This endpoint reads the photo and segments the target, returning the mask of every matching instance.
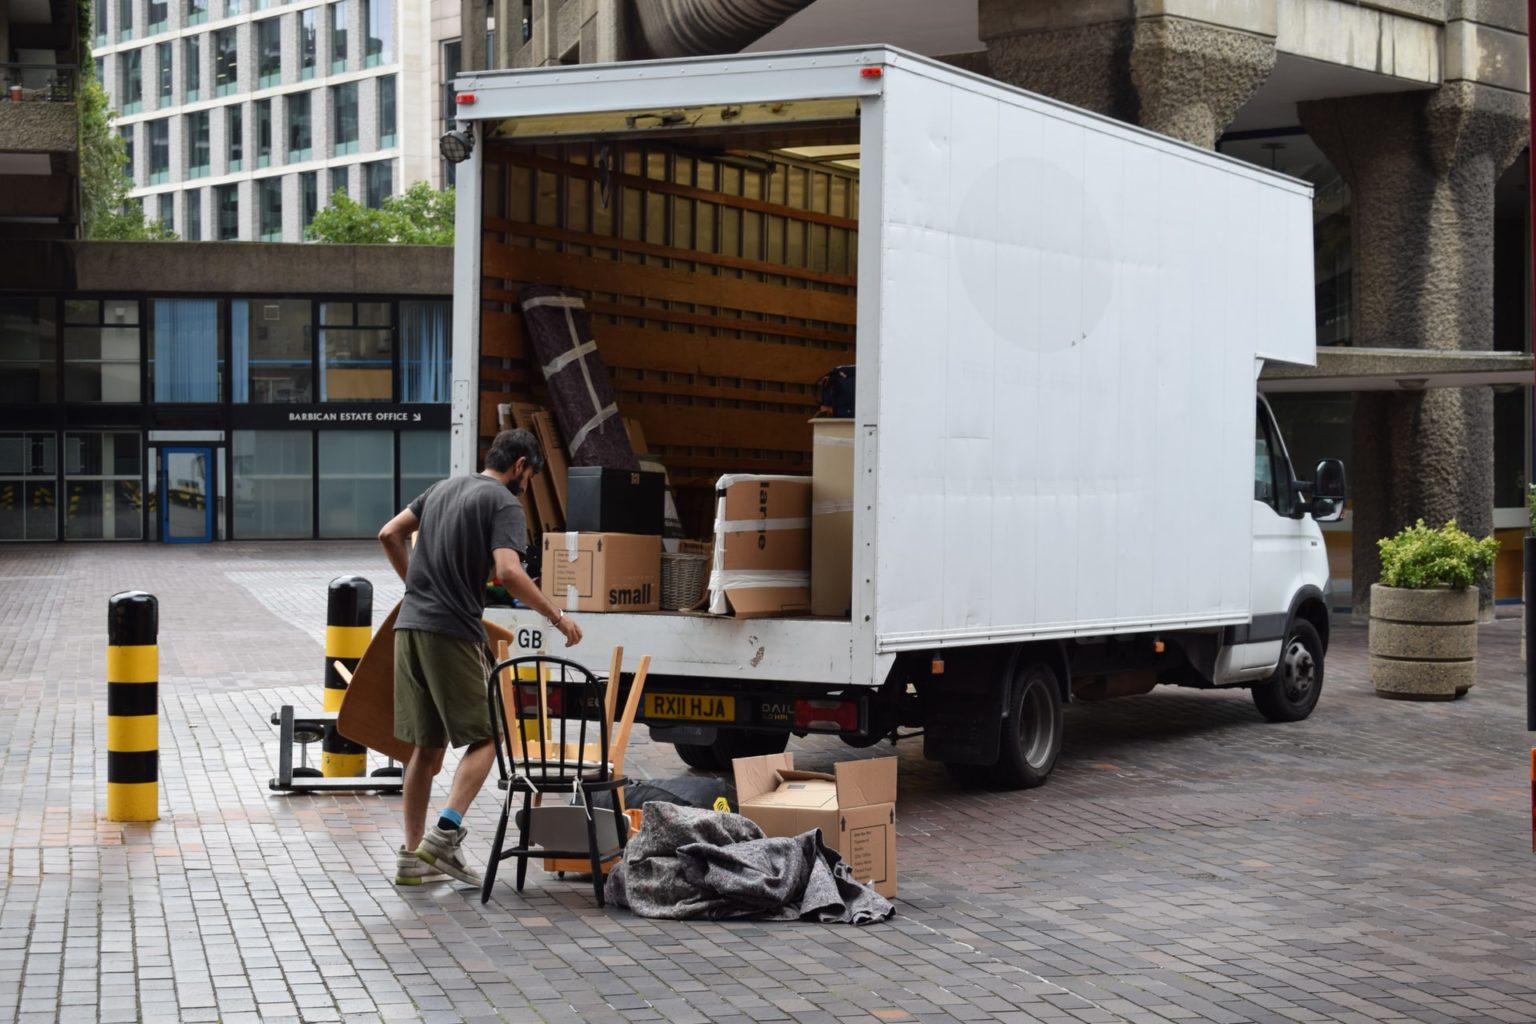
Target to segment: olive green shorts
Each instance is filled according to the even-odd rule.
[[[492,733],[484,685],[489,669],[481,645],[463,639],[416,629],[397,629],[394,634],[395,670],[394,729],[395,737],[421,748],[465,747],[489,739]]]

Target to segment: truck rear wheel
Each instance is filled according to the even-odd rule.
[[[988,771],[988,780],[998,789],[1021,789],[1037,787],[1045,782],[1053,769],[1061,748],[1064,726],[1060,685],[1053,670],[1047,664],[1036,662],[1025,667],[1012,695],[1008,718],[1002,722],[998,758]]]
[[[1321,641],[1315,627],[1307,619],[1297,618],[1292,624],[1282,645],[1280,661],[1273,676],[1252,688],[1252,696],[1257,707],[1268,721],[1278,723],[1299,721],[1308,717],[1318,702],[1324,678],[1324,654]]]
[[[674,747],[681,760],[690,767],[701,770],[710,771],[721,770],[722,764],[716,756],[712,744],[693,744],[675,743]]]

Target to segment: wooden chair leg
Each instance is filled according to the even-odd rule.
[[[504,800],[499,822],[495,835],[490,859],[487,864],[482,886],[481,901],[483,905],[488,901],[502,856],[502,849],[506,833],[513,791],[509,789]]]

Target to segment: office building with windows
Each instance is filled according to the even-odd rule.
[[[233,539],[370,537],[405,503],[448,473],[451,251],[445,246],[323,246],[23,241],[12,243],[19,262],[0,285],[0,541],[100,540],[185,542]]]
[[[384,0],[94,0],[94,55],[97,73],[118,116],[114,124],[127,145],[132,192],[147,212],[186,240],[302,241],[307,225],[337,190],[373,207],[417,181],[441,182],[441,163],[436,154],[439,92],[432,76],[438,61],[429,50],[429,14],[424,5]]]

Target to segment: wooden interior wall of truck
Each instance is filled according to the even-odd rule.
[[[653,455],[668,468],[689,535],[708,536],[713,515],[712,484],[728,472],[810,473],[811,433],[806,421],[817,411],[816,380],[835,365],[854,362],[858,170],[773,154],[624,144],[607,150],[591,144],[534,145],[491,142],[486,148],[480,365],[480,449],[483,454],[497,428],[497,403],[547,399],[541,375],[529,361],[516,293],[526,283],[553,285],[582,296],[589,306],[599,351],[613,375],[621,415],[639,421]],[[841,133],[856,142],[856,128]]]

